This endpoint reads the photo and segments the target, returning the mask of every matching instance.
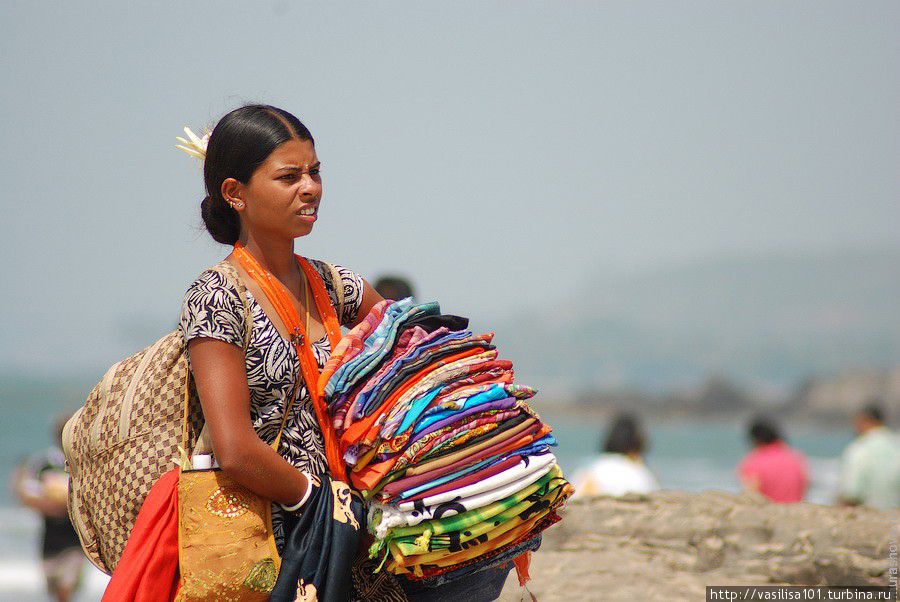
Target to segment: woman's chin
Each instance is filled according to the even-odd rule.
[[[294,238],[305,236],[311,233],[317,220],[317,216],[302,216],[295,213],[295,218],[289,222]]]
[[[294,229],[292,235],[293,233],[293,238],[297,238],[305,236],[311,234],[313,229],[313,225],[311,224],[308,226]]]

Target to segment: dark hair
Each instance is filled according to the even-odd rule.
[[[204,179],[207,195],[201,203],[201,215],[209,234],[219,243],[232,245],[238,240],[240,233],[240,219],[238,213],[222,198],[221,185],[226,178],[233,178],[246,184],[254,172],[280,144],[292,139],[308,140],[314,143],[311,133],[299,119],[287,111],[269,105],[248,104],[231,111],[221,118],[210,134],[204,164]]]
[[[397,301],[409,297],[414,297],[414,292],[411,284],[407,279],[397,276],[383,276],[376,280],[373,287],[382,297]]]
[[[871,420],[881,423],[885,422],[885,414],[879,400],[872,400],[860,409],[859,413]]]
[[[769,418],[764,416],[758,416],[751,421],[749,428],[749,434],[751,441],[757,444],[769,444],[783,439],[779,428],[775,422]]]
[[[646,442],[636,417],[630,414],[619,414],[612,423],[606,436],[602,449],[603,452],[624,454],[633,453],[643,453],[646,446]]]

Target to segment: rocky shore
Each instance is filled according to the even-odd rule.
[[[561,600],[624,601],[646,600],[687,601],[704,600],[706,585],[888,585],[891,566],[896,567],[900,511],[888,513],[862,508],[849,508],[811,504],[776,505],[752,494],[737,495],[715,491],[696,493],[661,491],[648,496],[606,497],[569,502],[563,521],[546,532],[543,545],[532,561],[530,589],[541,602]],[[500,600],[511,601],[523,599],[513,570]]]

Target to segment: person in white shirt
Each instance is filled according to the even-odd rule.
[[[900,437],[885,425],[884,410],[876,403],[871,403],[856,413],[854,420],[855,429],[859,435],[846,449],[842,457],[839,487],[839,503],[846,505],[863,505],[882,510],[892,510],[900,507]]]
[[[655,476],[644,463],[643,456],[646,450],[646,438],[636,417],[629,414],[620,414],[613,422],[602,443],[600,456],[587,467],[573,474],[572,482],[575,488],[573,498],[603,495],[620,496],[630,493],[645,494],[660,488]]]

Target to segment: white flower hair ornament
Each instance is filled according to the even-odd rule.
[[[200,159],[201,161],[205,160],[207,147],[211,132],[207,127],[203,137],[198,137],[189,127],[185,126],[184,131],[189,139],[187,139],[177,136],[176,138],[181,144],[176,145],[176,147],[191,156]]]

